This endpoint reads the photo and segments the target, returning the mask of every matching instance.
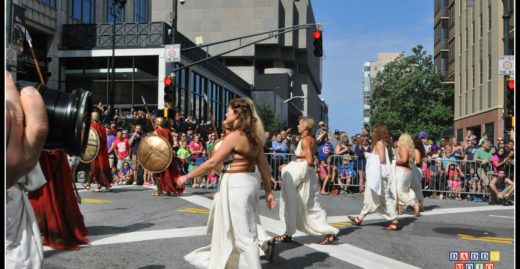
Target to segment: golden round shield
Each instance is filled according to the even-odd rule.
[[[223,140],[218,140],[214,145],[211,151],[211,156],[213,156],[216,151],[221,147]],[[216,172],[216,173],[220,175],[222,171],[223,167],[223,163],[219,163],[214,169]]]
[[[80,161],[84,163],[89,163],[96,159],[98,155],[100,146],[100,140],[99,136],[94,128],[90,128],[89,131],[88,139],[87,144],[84,151],[80,157]]]
[[[143,138],[139,144],[137,151],[137,157],[140,164],[147,170],[154,173],[160,173],[167,169],[170,165],[172,161],[173,157],[173,150],[169,142],[164,137],[157,135],[150,134]]]

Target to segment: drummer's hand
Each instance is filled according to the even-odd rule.
[[[276,201],[272,193],[268,193],[270,194],[267,194],[266,199],[267,207],[271,210],[273,210],[276,206]]]
[[[183,188],[187,180],[187,177],[184,175],[180,176],[177,180],[176,187],[179,188]]]

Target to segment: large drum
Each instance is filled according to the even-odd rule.
[[[160,173],[167,169],[170,165],[172,161],[173,157],[173,150],[169,142],[163,137],[158,135],[150,134],[143,138],[140,142],[137,151],[137,157],[140,164],[147,170],[154,173]]]
[[[98,155],[100,146],[100,140],[99,136],[94,128],[90,128],[89,130],[89,134],[87,144],[84,151],[80,157],[79,158],[81,162],[85,163],[89,163],[96,159]]]

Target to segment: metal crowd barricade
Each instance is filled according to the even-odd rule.
[[[277,181],[281,181],[281,173],[280,166],[286,164],[288,164],[290,161],[295,160],[295,155],[290,153],[265,153],[265,155],[268,161],[269,165],[271,169],[271,176]]]
[[[451,196],[454,194],[456,185],[451,179],[453,179],[452,174],[460,174],[460,185],[461,189],[460,193],[465,195],[466,198],[470,199],[470,197],[475,195],[482,196],[487,196],[485,189],[496,175],[493,171],[491,162],[484,164],[480,161],[469,161],[444,158],[428,158],[423,160],[423,166],[420,168],[423,173],[422,181],[423,188],[423,192],[442,195],[441,197]],[[506,164],[505,173],[507,177],[514,181],[514,165]]]

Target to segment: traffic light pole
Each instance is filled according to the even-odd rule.
[[[509,47],[509,20],[511,16],[509,9],[509,0],[502,0],[503,4],[504,13],[503,17],[504,31],[504,55],[509,55],[510,52]],[[504,110],[503,114],[504,124],[504,133],[507,134],[508,132],[507,128],[513,126],[509,126],[508,122],[513,120],[509,115],[508,110],[508,95],[509,97],[508,90],[508,80],[509,76],[504,76],[504,106],[503,104]],[[504,137],[508,137],[506,134]]]
[[[312,28],[317,26],[317,24],[306,24],[304,25],[300,25],[288,27],[260,33],[234,38],[212,43],[207,44],[188,48],[184,49],[181,49],[181,51],[186,51],[197,48],[208,47],[210,46],[243,39],[262,35],[269,34],[269,36],[246,44],[233,49],[231,49],[213,56],[207,57],[198,61],[192,63],[172,70],[172,72],[176,72],[185,68],[196,65],[221,56],[243,48],[259,43],[268,39],[282,35],[287,33],[304,29]]]

